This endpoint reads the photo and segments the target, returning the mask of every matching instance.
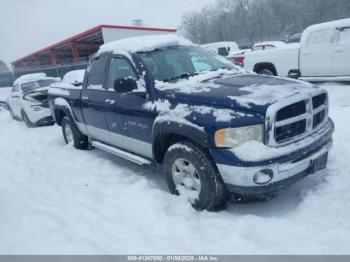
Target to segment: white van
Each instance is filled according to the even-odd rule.
[[[350,81],[350,18],[310,26],[303,32],[300,44],[290,44],[283,48],[273,49],[262,52],[252,52],[245,55],[244,65],[245,69],[251,70],[258,73],[299,78],[310,81]]]

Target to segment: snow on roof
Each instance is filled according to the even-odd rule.
[[[216,42],[200,45],[203,47],[220,47],[218,46],[227,47],[235,47],[236,49],[240,49],[239,48],[236,42],[222,41],[224,42]]]
[[[84,69],[80,70],[74,70],[66,73],[63,78],[63,82],[66,83],[71,84],[78,83],[82,83],[84,79],[85,71]]]
[[[33,74],[29,74],[23,75],[16,79],[14,83],[15,84],[20,84],[30,82],[36,81],[38,80],[47,78],[47,75],[44,73],[35,73]]]
[[[133,37],[115,41],[102,45],[97,53],[108,52],[118,52],[122,51],[132,53],[143,51],[151,51],[160,48],[171,46],[176,46],[180,45],[185,46],[193,46],[194,44],[190,41],[182,37],[178,36],[174,34],[165,34],[161,35],[154,35]]]
[[[266,41],[264,42],[259,42],[254,44],[253,47],[261,46],[270,45],[277,47],[282,47],[287,45],[287,44],[281,41]]]
[[[350,27],[350,18],[346,18],[348,19],[344,19],[336,20],[332,21],[318,24],[312,25],[308,27],[304,30],[303,34],[307,33],[311,31],[317,31],[325,29],[343,27]]]

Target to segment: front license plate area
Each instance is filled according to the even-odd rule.
[[[326,153],[322,155],[321,156],[314,160],[313,160],[312,164],[313,168],[312,167],[313,172],[315,172],[322,169],[326,168],[327,163],[328,159],[328,153]]]

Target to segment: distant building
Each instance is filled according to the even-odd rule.
[[[147,27],[133,26],[100,25],[71,37],[23,57],[12,62],[15,75],[18,76],[29,73],[44,72],[50,76],[57,76],[61,77],[67,72],[72,70],[84,68],[86,65],[90,56],[96,52],[102,44],[121,39],[136,36],[157,34],[176,33],[176,29],[151,28]]]
[[[8,68],[5,63],[0,60],[0,87],[6,87],[11,86],[14,80],[14,78],[13,74]]]

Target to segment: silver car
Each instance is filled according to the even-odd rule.
[[[48,102],[47,95],[48,90],[51,84],[52,84],[61,80],[57,78],[48,77],[43,73],[24,75],[20,77],[14,82],[10,95],[7,100],[8,107],[10,113],[13,118],[20,121],[24,121],[27,127],[41,126],[53,124],[54,122],[53,118],[50,111]]]

